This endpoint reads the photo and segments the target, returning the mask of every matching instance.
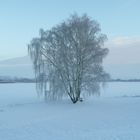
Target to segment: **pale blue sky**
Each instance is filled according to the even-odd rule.
[[[140,0],[0,0],[0,60],[8,58],[22,56],[27,55],[27,45],[32,38],[38,36],[38,32],[40,28],[48,29],[53,26],[68,18],[70,14],[76,12],[80,15],[86,13],[91,17],[99,22],[103,33],[107,34],[109,41],[112,39],[121,37],[124,38],[128,37],[129,38],[134,38],[136,37],[138,41],[140,37]]]

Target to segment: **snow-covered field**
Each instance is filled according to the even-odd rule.
[[[140,83],[109,83],[107,87],[103,90],[100,97],[95,97],[91,99],[85,99],[83,103],[73,104],[68,100],[61,101],[44,103],[43,99],[37,97],[34,84],[0,84],[0,140],[140,140],[140,97],[139,99],[140,91]]]

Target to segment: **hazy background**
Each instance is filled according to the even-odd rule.
[[[79,15],[86,13],[93,19],[97,20],[101,24],[102,33],[104,33],[108,36],[108,40],[104,46],[109,48],[110,52],[104,62],[105,67],[106,71],[110,72],[113,78],[140,78],[140,26],[139,28],[140,22],[139,14],[140,12],[140,0],[119,0],[115,1],[109,0],[104,1],[100,0],[64,0],[11,0],[4,0],[0,2],[0,76],[4,76],[6,75],[11,76],[15,76],[34,77],[30,60],[27,56],[27,45],[33,37],[38,36],[38,32],[40,28],[48,29],[64,20],[69,17],[69,15],[76,11]],[[16,58],[12,60],[11,58]],[[11,60],[5,60],[9,59]]]

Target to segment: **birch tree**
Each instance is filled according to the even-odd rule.
[[[40,36],[37,38],[32,39],[32,40],[28,46],[28,50],[34,65],[35,74],[37,83],[37,88],[38,92],[44,93],[46,99],[56,99],[61,98],[65,96],[69,96],[72,102],[75,103],[79,100],[81,95],[85,96],[92,95],[99,92],[101,83],[106,81],[105,80],[110,76],[104,72],[102,64],[104,58],[108,53],[108,49],[103,47],[104,45],[104,41],[108,38],[103,34],[101,32],[100,26],[97,21],[90,19],[85,13],[82,17],[75,14],[69,17],[70,18],[54,27],[49,30],[45,30],[41,29],[40,32]],[[49,90],[47,93],[46,84],[49,83]]]

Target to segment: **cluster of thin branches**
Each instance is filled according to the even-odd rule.
[[[31,43],[28,46],[29,53],[33,62],[36,77],[37,85],[37,89],[39,93],[44,93],[46,99],[56,99],[61,98],[65,96],[69,96],[73,103],[76,103],[80,98],[81,94],[86,96],[88,95],[92,95],[99,92],[100,87],[100,83],[104,82],[110,76],[104,72],[102,64],[104,58],[108,53],[108,49],[103,47],[105,39],[107,39],[105,34],[101,34],[100,26],[96,21],[92,20],[85,14],[83,16],[79,16],[75,14],[70,17],[70,18],[58,25],[49,30],[45,31],[42,28],[40,31],[40,37],[32,39]]]

